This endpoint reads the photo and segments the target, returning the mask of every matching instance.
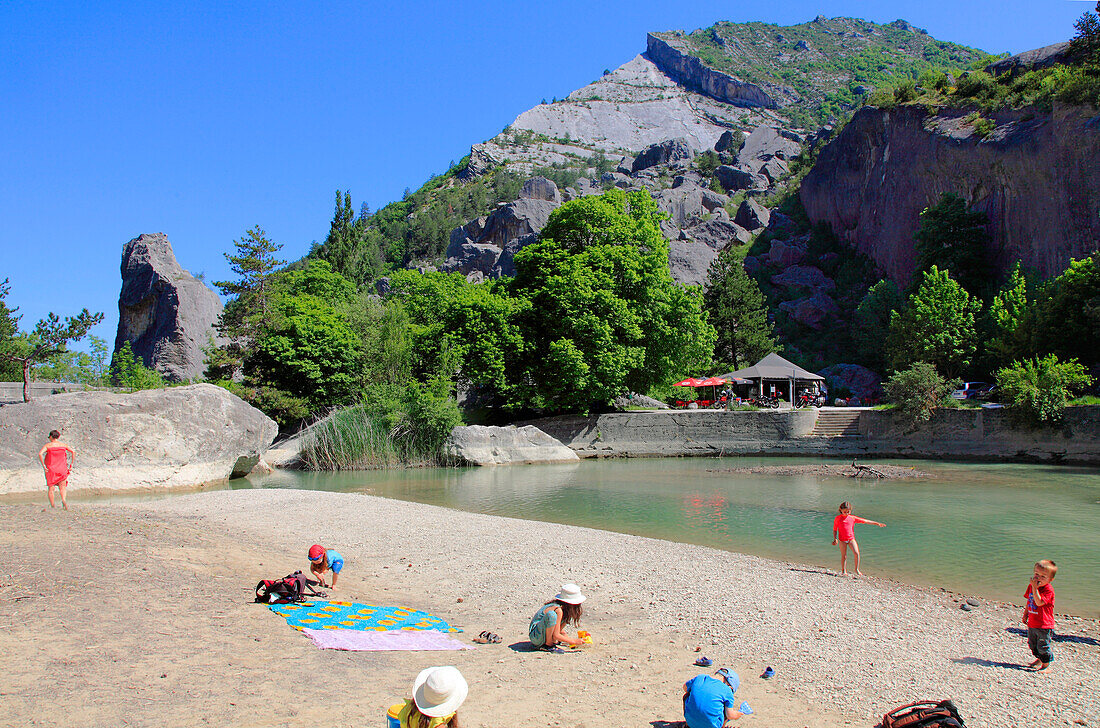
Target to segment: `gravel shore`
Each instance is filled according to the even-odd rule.
[[[757,713],[739,726],[873,726],[887,709],[920,699],[953,698],[971,727],[1100,724],[1100,632],[1095,621],[1060,617],[1054,663],[1046,675],[1020,670],[1030,660],[1017,606],[984,602],[972,611],[962,611],[960,596],[869,577],[842,577],[832,571],[694,546],[583,528],[481,515],[357,494],[269,489],[211,492],[137,504],[82,507],[74,517],[113,523],[105,532],[132,522],[156,534],[143,549],[171,549],[168,560],[206,563],[198,554],[237,543],[222,569],[238,583],[225,608],[219,630],[232,643],[240,705],[247,706],[249,676],[240,670],[260,618],[240,597],[260,576],[276,577],[305,565],[304,551],[314,541],[339,549],[347,561],[337,597],[423,608],[465,628],[467,641],[485,628],[501,634],[504,644],[461,653],[337,653],[315,650],[299,635],[276,624],[273,638],[300,657],[294,669],[329,672],[322,685],[347,678],[357,682],[355,701],[334,714],[295,712],[297,719],[363,715],[362,725],[374,720],[370,713],[402,696],[415,670],[430,664],[457,664],[471,683],[470,697],[462,712],[465,725],[671,726],[679,717],[679,684],[699,670],[691,666],[698,648],[718,664],[732,665],[743,677],[738,696],[752,703]],[[592,632],[597,645],[579,654],[549,655],[523,652],[529,614],[564,581],[575,581],[589,597],[582,626]],[[6,517],[24,517],[44,539],[65,514],[28,515],[32,506],[7,507]],[[230,726],[247,722],[237,707],[206,715]],[[219,657],[193,668],[211,670],[216,685]],[[82,527],[69,524],[65,537],[79,541]],[[771,681],[757,677],[770,664],[777,672]],[[287,672],[290,684],[311,679]],[[170,719],[157,725],[190,725]]]

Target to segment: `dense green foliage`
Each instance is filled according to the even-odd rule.
[[[648,191],[628,194],[613,189],[597,197],[587,197],[566,204],[552,213],[539,241],[516,254],[517,276],[508,284],[510,294],[530,303],[519,308],[517,320],[526,345],[515,379],[528,385],[514,393],[516,400],[541,411],[573,411],[605,406],[622,391],[648,392],[652,387],[673,381],[685,371],[699,371],[709,362],[716,334],[702,313],[700,291],[675,285],[668,268],[668,245],[658,229],[659,214]]]
[[[337,191],[334,216],[326,240],[311,252],[311,256],[328,262],[337,273],[354,282],[364,282],[372,280],[382,274],[383,264],[380,237],[376,234],[368,234],[368,211],[365,207],[357,218],[352,205],[350,191],[343,192]]]
[[[423,384],[412,380],[401,386],[392,384],[375,386],[366,390],[361,403],[337,411],[310,429],[301,458],[308,468],[318,470],[340,470],[391,467],[410,464],[437,465],[443,462],[442,447],[451,430],[461,423],[461,414],[451,394],[452,384],[446,377],[436,377]]]
[[[860,363],[877,372],[884,372],[887,368],[885,349],[886,336],[894,310],[899,312],[903,307],[904,299],[896,284],[887,280],[880,280],[869,288],[857,307],[852,318],[852,337]]]
[[[808,23],[786,26],[756,22],[736,24],[723,22],[688,34],[656,34],[660,37],[685,42],[690,53],[712,68],[753,83],[789,87],[798,95],[798,101],[780,111],[796,123],[806,127],[816,127],[831,118],[837,118],[859,103],[865,89],[892,85],[898,78],[914,81],[927,72],[967,68],[986,55],[979,50],[937,40],[902,21],[882,25],[851,18],[820,18]]]
[[[727,248],[721,252],[711,264],[704,293],[704,304],[717,335],[714,358],[724,368],[738,369],[755,363],[764,356],[777,350],[777,341],[769,318],[764,296],[755,280],[746,273],[741,258],[735,249]]]
[[[976,319],[981,309],[981,303],[952,279],[948,271],[941,271],[934,265],[924,272],[920,286],[909,298],[904,311],[892,313],[887,343],[887,357],[894,370],[905,369],[917,362],[927,362],[950,377],[958,376],[969,366],[977,350]]]
[[[17,314],[18,308],[9,308],[4,300],[10,291],[9,279],[5,278],[0,284],[0,381],[19,381],[22,377],[22,368],[12,355],[16,353],[16,336],[18,332],[18,323],[21,317]]]
[[[895,405],[895,410],[903,421],[911,427],[915,427],[929,419],[935,409],[945,403],[950,394],[957,386],[959,382],[945,380],[931,363],[919,361],[914,363],[906,369],[896,372],[884,384],[884,390],[889,401]]]
[[[67,350],[34,367],[33,374],[35,380],[61,382],[79,382],[89,386],[107,386],[110,381],[110,350],[105,339],[92,335],[88,335],[90,352]]]
[[[1031,354],[1055,353],[1064,360],[1077,359],[1089,365],[1100,363],[1100,293],[1100,253],[1095,253],[1089,257],[1072,261],[1062,274],[1040,286],[1034,302],[1025,318],[1024,328],[1030,333]]]
[[[949,273],[970,294],[983,298],[989,286],[991,271],[989,260],[990,237],[987,231],[988,219],[984,213],[970,211],[965,201],[951,193],[945,193],[936,204],[921,211],[919,228],[915,235],[919,270],[929,270],[934,266]]]
[[[1007,362],[1026,356],[1030,349],[1025,319],[1029,311],[1028,285],[1018,262],[1006,283],[990,302],[987,314],[987,335],[985,342],[987,353],[992,360],[998,362]]]
[[[1015,362],[1010,366],[999,369],[995,375],[1001,395],[1019,421],[1032,426],[1043,424],[1057,424],[1062,419],[1065,408],[1072,395],[1083,390],[1093,382],[1077,359],[1062,361],[1053,353],[1038,359],[1027,359]]]
[[[111,363],[108,374],[109,381],[116,386],[127,390],[132,393],[140,390],[161,388],[166,385],[164,378],[156,371],[146,367],[141,359],[134,354],[129,341],[125,341],[121,348],[115,354]]]

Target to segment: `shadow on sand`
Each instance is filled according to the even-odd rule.
[[[842,575],[829,569],[819,568],[789,567],[788,570],[793,571],[818,574],[833,577],[839,577]]]
[[[995,661],[974,657],[966,657],[964,658],[952,658],[953,663],[965,665],[975,665],[1023,671],[1030,671],[1026,666],[1014,663]]]
[[[1055,633],[1052,638],[1052,642],[1064,642],[1094,646],[1100,645],[1100,641],[1095,638],[1078,636],[1079,635],[1067,635]],[[1027,630],[1022,628],[1014,627],[1008,627],[1005,631],[1027,638]]]

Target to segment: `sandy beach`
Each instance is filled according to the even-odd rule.
[[[69,513],[26,503],[0,505],[7,528],[0,535],[0,647],[8,657],[0,690],[0,726],[382,725],[385,707],[407,695],[413,675],[428,665],[456,664],[470,682],[470,695],[460,712],[465,726],[671,726],[682,718],[679,698],[683,681],[702,670],[691,665],[700,652],[741,673],[738,698],[749,701],[756,713],[738,726],[874,726],[886,710],[916,699],[953,698],[970,726],[1053,726],[1100,723],[1100,633],[1094,620],[1060,618],[1053,666],[1046,675],[1019,670],[1030,659],[1016,606],[984,602],[971,613],[959,609],[960,596],[874,578],[846,578],[830,571],[688,545],[582,528],[481,515],[357,494],[270,489],[209,492],[125,505],[77,503]],[[348,561],[334,598],[424,609],[464,629],[464,643],[486,629],[502,635],[503,643],[460,652],[347,652],[320,650],[268,609],[252,603],[252,588],[260,578],[276,578],[306,566],[305,550],[314,541],[339,549]],[[593,634],[595,646],[568,655],[526,652],[527,619],[565,581],[575,581],[589,597],[582,626]],[[772,681],[758,677],[768,664],[777,670]]]

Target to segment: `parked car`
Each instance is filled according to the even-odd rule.
[[[976,396],[978,400],[985,402],[997,402],[1000,394],[997,385],[993,385],[980,391]]]
[[[959,400],[972,399],[977,397],[981,392],[989,390],[991,384],[984,382],[965,382],[962,388],[952,392],[951,397]]]

